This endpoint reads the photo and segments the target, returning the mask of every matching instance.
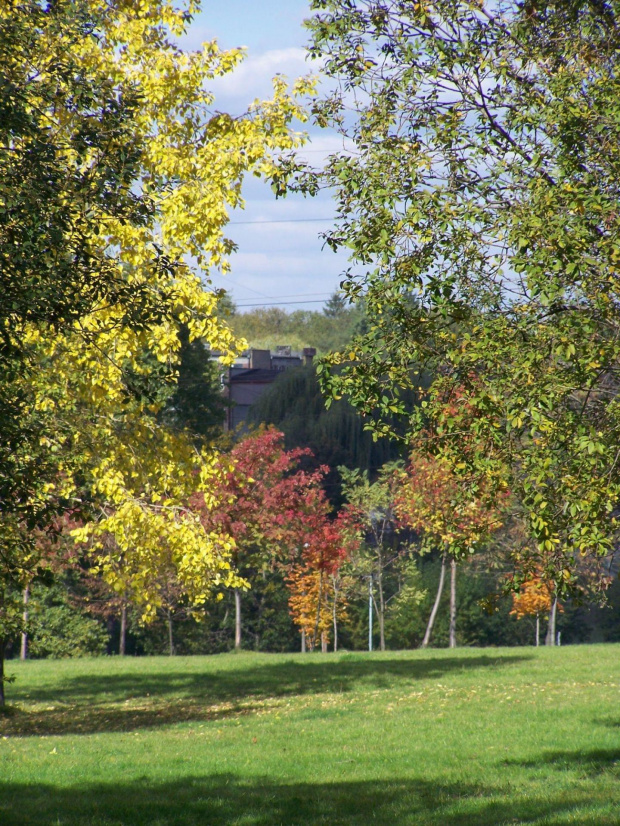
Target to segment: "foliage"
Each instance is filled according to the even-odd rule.
[[[207,531],[226,534],[235,538],[233,557],[235,567],[244,578],[237,586],[249,587],[262,572],[287,571],[307,543],[313,543],[325,528],[328,506],[320,486],[325,471],[324,467],[309,471],[299,468],[300,459],[310,452],[306,449],[284,450],[283,434],[273,428],[262,428],[239,441],[230,452],[230,468],[213,490],[219,505],[211,508],[202,505],[202,495],[193,498],[192,504],[201,516],[202,524]],[[237,630],[237,644],[240,644],[241,626]]]
[[[538,577],[527,581],[521,585],[520,592],[513,595],[513,607],[511,612],[518,618],[534,615],[545,614],[550,611],[553,601],[553,595],[548,586]]]
[[[428,549],[441,549],[456,558],[471,554],[495,531],[502,525],[501,499],[487,496],[487,491],[480,487],[477,491],[463,483],[462,479],[452,471],[450,464],[443,457],[431,458],[414,451],[405,470],[400,476],[400,482],[395,499],[395,510],[400,520],[421,535],[423,544]]]
[[[390,647],[398,649],[418,647],[422,639],[428,611],[424,603],[429,591],[424,585],[419,567],[415,559],[411,557],[406,557],[400,560],[398,571],[400,581],[398,589],[395,594],[393,600],[388,602],[385,616],[387,642]]]
[[[74,535],[96,556],[103,576],[118,593],[129,593],[148,619],[162,601],[161,573],[173,569],[190,602],[200,604],[236,579],[231,567],[231,538],[207,532],[186,504],[190,494],[200,489],[211,506],[210,490],[222,469],[213,452],[195,450],[189,433],[162,429],[158,416],[176,380],[184,334],[188,345],[202,339],[231,361],[237,345],[233,332],[216,315],[218,294],[205,288],[210,267],[228,270],[227,255],[235,247],[224,231],[230,209],[243,206],[241,189],[245,174],[264,175],[274,170],[274,152],[299,146],[304,138],[290,129],[291,120],[306,117],[296,98],[312,86],[300,80],[289,95],[284,77],[275,78],[272,100],[256,101],[236,118],[215,110],[209,82],[233,69],[243,57],[241,50],[221,51],[214,41],[188,53],[177,44],[198,4],[192,0],[178,6],[170,0],[112,3],[103,0],[63,0],[50,4],[29,0],[10,0],[0,6],[0,49],[7,78],[0,97],[0,281],[9,299],[1,309],[0,476],[6,518],[1,539],[0,601],[7,579],[26,585],[39,561],[31,529],[49,526],[53,513],[79,507],[89,519]]]
[[[100,655],[106,653],[107,641],[107,633],[101,623],[78,610],[68,599],[66,590],[60,584],[52,587],[35,587],[32,591],[29,604],[28,641],[29,656],[35,657],[62,658]]]
[[[259,308],[241,313],[235,312],[230,321],[232,328],[239,337],[245,339],[252,347],[272,349],[279,345],[289,345],[298,350],[308,347],[314,347],[320,355],[344,347],[355,333],[364,327],[364,308],[362,303],[350,305],[336,292],[326,304],[323,312],[300,310],[289,312],[279,307]]]
[[[297,555],[288,566],[287,581],[290,591],[289,604],[294,623],[305,636],[306,642],[311,650],[318,646],[319,640],[325,650],[333,629],[335,635],[338,621],[346,617],[346,599],[339,576],[340,569],[343,563],[357,547],[356,539],[351,536],[349,524],[343,519],[329,520],[328,515],[329,507],[321,490],[314,496],[309,511],[305,517]]]
[[[385,417],[401,410],[415,433],[433,429],[436,451],[474,480],[506,478],[533,540],[535,560],[561,591],[571,590],[578,556],[608,553],[613,547],[616,527],[614,513],[619,497],[617,370],[619,356],[617,272],[620,249],[618,242],[618,22],[615,4],[559,1],[545,4],[440,0],[432,5],[368,0],[314,0],[310,53],[323,61],[332,91],[314,107],[317,123],[336,127],[355,151],[332,154],[325,169],[316,171],[284,162],[273,184],[282,193],[296,173],[296,186],[311,191],[331,185],[337,192],[338,224],[325,238],[332,248],[348,247],[353,260],[342,287],[349,299],[365,298],[369,329],[338,355],[327,359],[321,378],[331,396],[346,394],[363,412],[382,411],[379,433],[390,429]],[[401,390],[421,387],[420,376],[434,376],[421,408],[404,410]]]
[[[174,382],[181,344],[177,330],[182,324],[189,342],[202,338],[230,358],[236,342],[231,331],[215,317],[217,294],[205,290],[199,273],[214,265],[227,270],[226,255],[234,246],[223,234],[228,208],[242,206],[241,186],[245,173],[264,174],[272,168],[272,150],[291,147],[301,139],[287,128],[293,116],[304,116],[280,77],[275,82],[273,100],[255,104],[237,119],[212,111],[213,98],[206,88],[210,80],[231,70],[243,56],[239,50],[222,53],[214,42],[188,54],[175,45],[197,4],[178,9],[166,0],[143,6],[86,0],[77,4],[60,2],[47,9],[34,2],[6,4],[0,17],[12,53],[13,85],[6,101],[11,117],[4,147],[10,150],[6,180],[16,176],[9,160],[28,164],[30,143],[59,166],[50,182],[59,203],[58,229],[42,210],[48,201],[16,189],[16,209],[27,210],[31,227],[53,226],[55,250],[69,268],[76,257],[89,265],[64,291],[62,269],[46,259],[40,246],[23,244],[26,261],[7,259],[2,278],[12,278],[18,265],[17,288],[30,290],[27,273],[38,272],[35,288],[62,303],[12,315],[3,322],[7,346],[28,354],[29,371],[8,371],[2,385],[9,401],[18,400],[13,424],[23,440],[14,452],[6,478],[16,480],[15,508],[33,514],[78,494],[78,484],[104,504],[104,522],[93,526],[90,535],[113,534],[124,555],[136,552],[133,588],[149,612],[149,596],[144,590],[151,566],[157,563],[157,544],[183,568],[189,585],[189,568],[230,581],[227,541],[207,536],[183,506],[188,477],[196,473],[208,490],[214,465],[208,456],[198,456],[183,434],[162,433],[156,422],[163,382]],[[84,182],[86,196],[73,195],[72,181]],[[203,599],[206,589],[194,581],[192,598]],[[72,296],[71,310],[64,310],[68,293]],[[77,225],[76,240],[66,234]]]
[[[350,560],[350,566],[353,576],[357,577],[361,587],[370,577],[373,598],[379,619],[380,649],[385,650],[385,608],[401,589],[389,588],[389,577],[393,579],[399,565],[408,549],[397,533],[395,506],[399,463],[385,464],[379,471],[378,477],[374,482],[370,482],[368,473],[340,468],[343,480],[343,493],[347,501],[342,510],[342,516],[350,531],[357,537],[360,544],[357,552]],[[378,598],[374,596],[376,590]]]
[[[212,491],[219,506],[206,509],[202,504],[202,495],[196,498],[194,505],[201,513],[203,524],[209,529],[235,538],[235,557],[238,564],[267,569],[273,566],[277,560],[286,560],[288,552],[299,542],[300,519],[310,508],[321,481],[323,469],[308,473],[298,469],[299,461],[308,451],[303,449],[285,450],[283,444],[283,434],[274,428],[263,428],[241,439],[230,452],[230,463],[226,473],[219,478],[219,486]]]
[[[221,369],[216,361],[211,358],[210,352],[202,340],[190,340],[186,326],[181,326],[179,333],[181,344],[179,354],[178,375],[160,415],[167,427],[186,429],[200,441],[215,442],[220,435],[226,411],[226,404],[221,391]]]
[[[364,420],[354,408],[344,399],[336,401],[327,409],[317,379],[316,369],[313,365],[284,372],[250,409],[250,422],[273,424],[285,434],[285,442],[288,449],[306,447],[310,448],[317,464],[329,467],[325,487],[334,506],[340,506],[343,498],[341,474],[336,470],[340,466],[355,469],[367,470],[373,477],[383,464],[398,457],[400,450],[398,442],[385,438],[373,439],[372,435],[364,426]]]

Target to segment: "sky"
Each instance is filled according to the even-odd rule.
[[[268,184],[249,176],[244,192],[246,209],[232,214],[228,234],[238,245],[238,251],[231,256],[231,273],[225,276],[215,272],[211,273],[213,284],[229,291],[240,310],[260,305],[280,306],[287,310],[308,309],[320,310],[324,301],[337,289],[346,263],[346,255],[324,248],[320,233],[331,226],[334,209],[331,199],[326,194],[306,199],[297,195],[276,201]],[[308,36],[301,23],[309,14],[308,2],[302,0],[203,0],[201,13],[194,18],[183,41],[185,48],[197,48],[203,41],[217,39],[222,48],[247,47],[247,58],[234,73],[213,83],[210,88],[216,95],[215,108],[235,114],[243,111],[254,98],[269,96],[272,77],[279,72],[292,80],[311,71],[313,67],[307,62],[304,47]],[[341,142],[335,134],[309,127],[300,127],[310,132],[311,142],[303,152],[308,161],[318,162],[325,152],[341,147]]]

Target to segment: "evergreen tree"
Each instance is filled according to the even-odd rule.
[[[336,468],[341,465],[351,469],[357,468],[368,471],[373,476],[381,466],[400,456],[400,446],[397,441],[384,438],[373,439],[372,433],[365,429],[365,421],[353,407],[345,400],[336,401],[327,409],[319,386],[315,367],[311,365],[284,372],[251,408],[249,420],[256,424],[265,423],[274,425],[285,434],[285,443],[288,450],[298,446],[311,448],[314,463],[327,465],[330,469],[325,482],[328,495],[333,503],[341,504],[340,477]]]

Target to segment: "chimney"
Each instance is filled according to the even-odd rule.
[[[265,350],[252,348],[250,351],[250,363],[249,365],[251,369],[271,369],[271,355],[269,350]]]
[[[303,365],[311,365],[316,354],[316,348],[304,348],[302,353],[303,361]]]

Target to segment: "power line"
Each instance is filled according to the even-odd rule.
[[[261,294],[263,298],[270,299],[281,299],[296,298],[317,297],[326,295],[322,292],[318,293],[314,293],[302,294],[297,293],[293,294],[285,294],[278,296],[270,296],[263,294]],[[238,301],[246,301],[251,300],[242,298]]]
[[[225,276],[227,283],[221,287],[216,289],[224,289],[227,293],[229,284],[230,285],[238,287],[252,292],[261,297],[266,298],[271,298],[263,293],[253,288],[244,285],[232,280],[227,276]]]
[[[247,221],[232,221],[228,222],[228,225],[240,225],[273,224],[304,223],[312,222],[333,221],[333,217],[326,217],[322,218],[293,219],[279,220],[269,220]]]
[[[294,301],[282,302],[278,301],[261,304],[252,304],[236,305],[243,308],[248,308],[270,306],[284,306],[304,304],[317,304],[315,303],[323,304],[329,299],[327,298],[319,300],[303,301]]]

